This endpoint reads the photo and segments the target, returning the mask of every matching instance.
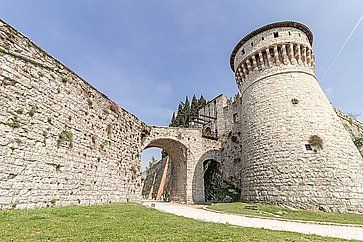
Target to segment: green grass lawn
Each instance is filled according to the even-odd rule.
[[[0,241],[43,241],[48,240],[55,241],[342,241],[311,235],[303,235],[298,233],[274,231],[259,229],[236,227],[222,224],[208,223],[177,216],[165,213],[136,204],[108,204],[110,205],[90,206],[84,207],[76,206],[61,208],[51,208],[27,210],[10,210],[0,211]]]
[[[245,203],[237,202],[235,203],[217,203],[207,207],[210,209],[221,211],[228,213],[248,215],[261,217],[276,218],[308,221],[329,222],[345,224],[354,224],[363,225],[363,214],[341,213],[325,212],[319,211],[297,210],[297,211],[282,207],[274,205],[270,205],[255,203]]]

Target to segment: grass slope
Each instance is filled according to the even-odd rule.
[[[310,221],[327,222],[331,222],[345,224],[354,224],[363,225],[363,214],[341,213],[325,212],[319,211],[297,210],[297,211],[282,207],[274,205],[270,205],[255,203],[245,203],[238,202],[234,203],[219,203],[208,206],[209,209],[221,211],[229,213],[238,214],[257,216],[261,217],[278,218],[295,220]]]
[[[311,235],[304,235],[296,233],[275,231],[260,229],[233,227],[228,225],[202,222],[161,212],[150,208],[135,204],[108,204],[110,205],[90,206],[84,207],[76,206],[61,208],[51,208],[27,210],[12,210],[0,211],[0,241],[41,241],[45,240],[58,241],[342,241]]]

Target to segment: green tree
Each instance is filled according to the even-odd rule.
[[[169,124],[170,127],[189,127],[190,123],[198,116],[198,110],[206,104],[206,99],[205,99],[202,94],[198,100],[194,94],[193,96],[191,104],[188,96],[186,96],[185,101],[179,103],[177,113],[173,113],[173,115]]]
[[[150,161],[149,162],[148,166],[147,166],[146,170],[148,170],[159,161],[153,156],[152,156]]]
[[[183,111],[184,121],[182,126],[184,127],[188,127],[190,122],[191,122],[191,108],[188,96],[187,95],[184,103]]]
[[[169,126],[170,127],[176,127],[176,119],[175,112],[173,112],[172,118],[170,123]]]
[[[178,106],[178,109],[177,114],[175,120],[175,126],[173,127],[181,127],[184,123],[184,105],[181,101]]]
[[[193,95],[191,104],[191,108],[190,112],[191,120],[192,120],[197,117],[198,113],[198,100],[195,95]]]
[[[198,101],[198,110],[203,107],[206,103],[207,102],[205,98],[204,99],[203,95],[201,95]]]

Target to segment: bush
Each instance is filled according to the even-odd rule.
[[[19,114],[23,114],[24,113],[24,109],[22,108],[20,108],[15,111]]]
[[[4,123],[4,125],[6,125],[12,128],[20,128],[20,122],[17,120],[15,119],[10,122]]]
[[[1,46],[5,49],[7,50],[11,49],[10,48],[9,44],[8,44],[4,42],[3,42]]]
[[[363,147],[363,137],[357,137],[353,139],[353,141],[357,148],[360,149]]]
[[[67,77],[62,77],[61,81],[65,84],[69,82],[69,78]]]
[[[116,103],[112,102],[111,102],[110,106],[110,110],[116,113],[120,112],[119,111],[119,107]]]
[[[67,130],[63,131],[58,135],[58,139],[57,144],[58,146],[64,142],[68,142],[69,149],[70,148],[74,147],[73,146],[73,133],[70,131],[65,131]]]
[[[92,140],[92,144],[95,145],[96,143],[96,136],[94,134],[91,138]]]
[[[106,131],[108,136],[110,137],[112,134],[113,128],[111,124],[108,124],[106,127]]]
[[[134,165],[131,167],[131,171],[135,174],[137,174],[139,171],[139,166],[138,165]]]
[[[311,146],[321,149],[323,149],[323,140],[317,135],[312,135],[311,137],[310,135],[309,141],[308,141]]]
[[[91,98],[87,98],[86,100],[87,104],[91,107],[93,104],[93,102]]]
[[[30,117],[34,117],[36,110],[37,109],[33,106],[32,105],[28,113]]]

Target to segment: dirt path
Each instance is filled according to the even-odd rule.
[[[363,240],[363,227],[332,225],[328,225],[309,223],[295,222],[275,220],[271,219],[246,217],[238,215],[225,214],[196,208],[192,206],[179,204],[150,201],[143,201],[142,204],[159,210],[177,215],[208,222],[222,223],[246,227],[263,228],[273,230],[288,231],[309,234],[313,234],[327,237],[331,237],[347,239]]]

